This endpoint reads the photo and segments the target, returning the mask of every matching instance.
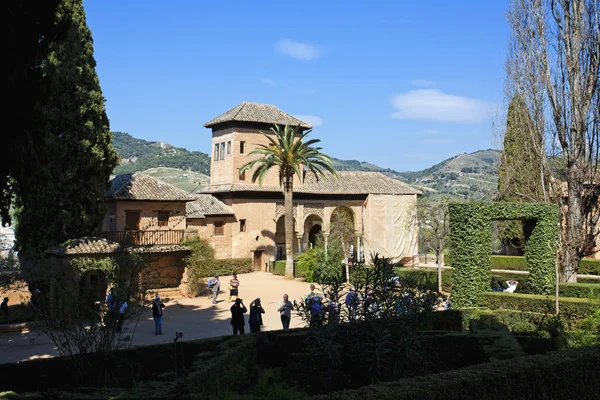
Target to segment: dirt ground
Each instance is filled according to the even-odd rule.
[[[150,309],[136,321],[126,321],[123,335],[132,337],[131,346],[140,346],[172,342],[176,332],[184,333],[183,340],[191,340],[231,334],[232,330],[230,323],[231,314],[229,310],[232,304],[227,301],[229,292],[227,288],[230,276],[221,277],[221,291],[216,305],[211,304],[211,299],[207,296],[192,298],[179,298],[165,303],[163,322],[163,335],[155,335],[152,314]],[[281,329],[281,323],[277,309],[284,293],[288,293],[290,301],[299,300],[309,292],[309,284],[301,280],[286,280],[282,277],[263,272],[237,275],[240,281],[239,296],[248,308],[253,299],[260,297],[265,312],[263,319],[263,330],[274,330]],[[59,353],[49,338],[33,326],[31,329],[25,328],[15,332],[0,332],[0,364],[55,356]],[[290,327],[300,327],[305,325],[297,315],[293,315]],[[246,322],[246,333],[249,329]]]

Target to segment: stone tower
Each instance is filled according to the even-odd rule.
[[[241,175],[239,171],[241,166],[249,160],[248,154],[260,144],[267,144],[268,140],[259,132],[271,133],[271,128],[275,125],[300,126],[299,132],[304,132],[312,127],[308,124],[288,114],[272,105],[248,102],[244,102],[208,122],[204,126],[212,129],[210,191],[225,191],[241,189],[245,186],[258,186],[258,182],[252,184],[252,171],[247,171]],[[279,186],[278,171],[272,170],[265,178],[262,185],[265,190],[277,190]],[[295,178],[294,186],[299,184]]]

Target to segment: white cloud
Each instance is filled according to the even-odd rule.
[[[423,121],[433,121],[463,123],[476,123],[481,122],[488,118],[495,107],[494,103],[482,100],[443,93],[442,91],[434,89],[420,89],[397,95],[392,99],[392,105],[397,111],[391,114],[390,117],[400,119]]]
[[[422,144],[446,144],[451,143],[451,140],[447,139],[427,138],[429,139],[424,139],[419,142]]]
[[[441,131],[434,129],[426,129],[428,130],[424,130],[422,133],[426,135],[437,135],[441,134]]]
[[[413,86],[422,87],[431,87],[436,85],[436,82],[432,80],[420,79],[414,79],[416,80],[411,80],[410,82]]]
[[[292,40],[285,39],[280,41],[275,45],[276,49],[279,53],[284,55],[290,57],[302,60],[312,60],[317,58],[321,56],[321,51],[319,47],[306,43],[297,42]]]
[[[306,115],[295,115],[295,117],[315,127],[321,126],[323,122],[322,118],[316,116]]]
[[[261,81],[262,83],[273,86],[277,86],[277,82],[272,79],[268,78],[262,78]]]

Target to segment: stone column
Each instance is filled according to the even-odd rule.
[[[303,245],[302,241],[303,237],[303,234],[301,234],[297,233],[296,236],[298,243],[298,249],[299,253],[302,253],[303,251]]]
[[[324,239],[325,249],[325,250],[327,254],[328,242],[328,238],[330,233],[328,232],[322,232],[322,235]]]
[[[356,232],[357,243],[356,244],[356,257],[355,259],[358,263],[361,259],[361,248],[362,236],[362,232]]]

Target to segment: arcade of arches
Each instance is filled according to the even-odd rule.
[[[309,248],[315,246],[318,234],[322,234],[326,242],[332,231],[338,231],[348,246],[352,245],[353,255],[354,257],[358,256],[359,250],[362,245],[362,227],[358,222],[353,209],[358,207],[346,206],[341,205],[325,208],[325,212],[305,214],[301,226],[302,230],[298,232],[297,218],[294,219],[294,253],[300,253]],[[277,220],[275,236],[276,256],[277,261],[285,259],[285,215],[280,215]],[[296,217],[298,216],[298,209],[295,207],[294,213]]]

